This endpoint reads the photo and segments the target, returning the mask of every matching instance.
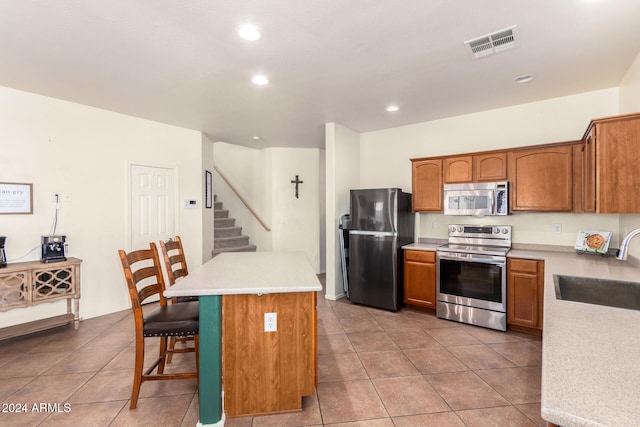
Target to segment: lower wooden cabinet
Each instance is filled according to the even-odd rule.
[[[404,250],[404,302],[407,304],[436,309],[436,253],[431,251]]]
[[[544,278],[544,261],[539,260],[512,258],[508,258],[507,263],[507,322],[510,329],[517,330],[524,327],[523,331],[530,332],[542,331],[543,322]]]

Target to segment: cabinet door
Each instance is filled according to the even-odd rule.
[[[417,251],[405,251],[404,278],[404,302],[407,304],[416,305],[429,308],[436,308],[436,275],[435,252]]]
[[[638,173],[640,162],[640,116],[634,116],[633,118],[625,117],[618,120],[595,124],[596,132],[594,136],[596,148],[595,154],[596,172],[595,182],[597,195],[596,207],[598,213],[640,213],[640,198],[637,194],[640,183],[640,173]]]
[[[412,206],[414,212],[438,211],[442,211],[442,159],[427,159],[423,160],[414,160],[412,166]]]
[[[572,146],[565,146],[549,147],[514,151],[509,154],[509,170],[511,185],[511,210],[516,211],[571,211],[573,187],[572,182]]]
[[[499,153],[493,153],[474,155],[474,182],[483,182],[502,181],[507,180],[507,152],[501,152]]]
[[[461,156],[459,157],[444,158],[444,183],[460,183],[471,182],[473,179],[473,156]]]
[[[513,325],[522,326],[535,329],[542,329],[543,297],[543,262],[536,260],[514,259],[509,258],[508,263],[507,294],[507,322]]]
[[[596,126],[592,126],[584,141],[582,155],[582,204],[584,212],[596,212],[596,177],[595,142]]]

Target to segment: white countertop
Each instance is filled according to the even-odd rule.
[[[188,276],[184,277],[164,292],[165,297],[252,294],[260,294],[321,291],[322,287],[311,265],[303,252],[239,252],[235,253],[223,253],[202,265],[190,271]]]
[[[582,426],[640,426],[640,311],[622,309],[556,299],[553,275],[560,274],[640,282],[640,269],[631,262],[618,261],[614,257],[606,258],[595,255],[580,255],[569,252],[554,252],[514,249],[509,252],[509,257],[545,259],[545,288],[544,307],[541,415],[546,420],[565,427]]]

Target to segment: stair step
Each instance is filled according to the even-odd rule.
[[[214,230],[217,228],[225,228],[234,227],[235,225],[235,218],[222,218],[218,219],[214,219]]]
[[[249,243],[249,236],[236,236],[234,237],[223,237],[214,239],[214,249],[227,248],[231,248],[241,246],[247,246]]]
[[[214,219],[219,218],[228,218],[229,216],[229,210],[223,209],[219,209],[221,210],[214,210]]]
[[[214,227],[214,238],[232,237],[241,236],[242,227],[237,226],[233,226],[231,227]]]
[[[223,202],[215,201],[213,205],[213,209],[216,210],[222,210],[223,208]]]
[[[256,252],[257,247],[254,245],[244,245],[246,246],[241,246],[230,248],[224,248],[214,249],[212,252],[212,257],[214,257],[221,253],[228,252]]]

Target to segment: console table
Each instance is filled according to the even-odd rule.
[[[69,258],[67,260],[53,263],[43,263],[39,261],[33,261],[8,264],[6,268],[0,268],[0,312],[18,308],[27,307],[63,299],[67,299],[67,313],[61,315],[0,329],[0,340],[63,325],[73,322],[76,330],[79,326],[80,270],[81,259]]]

